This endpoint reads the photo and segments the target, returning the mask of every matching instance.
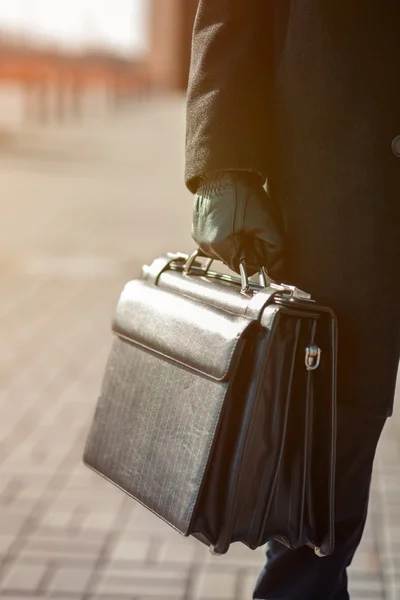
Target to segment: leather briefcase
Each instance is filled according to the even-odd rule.
[[[316,304],[309,295],[291,286],[271,283],[262,269],[259,284],[249,281],[243,264],[240,278],[211,271],[211,260],[202,263],[197,252],[190,257],[180,254],[167,254],[143,269],[142,277],[129,282],[121,294],[113,322],[114,341],[105,372],[100,396],[84,452],[84,462],[184,535],[191,535],[209,546],[214,554],[224,554],[232,542],[241,542],[254,549],[274,537],[293,549],[308,544],[321,557],[334,551],[334,484],[335,480],[337,325],[335,316],[331,309]]]

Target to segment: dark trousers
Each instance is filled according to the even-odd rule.
[[[373,463],[377,444],[386,419],[374,417],[339,406],[338,419],[337,475],[336,482],[336,550],[330,557],[318,558],[311,548],[305,547],[292,551],[276,541],[271,541],[267,548],[267,562],[257,582],[253,598],[259,600],[349,600],[347,588],[347,569],[361,540],[366,520]]]

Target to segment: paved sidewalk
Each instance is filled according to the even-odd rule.
[[[141,265],[167,250],[191,251],[193,244],[190,238],[191,200],[182,183],[184,122],[182,98],[140,104],[105,121],[40,131],[28,130],[18,139],[4,141],[0,151],[0,188],[2,192],[0,235],[0,598],[4,600],[36,598],[162,600],[248,600],[263,561],[262,551],[252,552],[237,545],[223,558],[213,558],[201,544],[183,538],[138,505],[81,465],[82,448],[97,396],[111,338],[109,324],[119,292],[127,279],[137,276]],[[350,574],[354,600],[400,599],[400,417],[390,420],[379,450],[369,520],[363,544]]]

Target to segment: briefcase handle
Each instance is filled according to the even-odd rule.
[[[171,253],[154,260],[150,266],[144,265],[142,269],[142,274],[144,278],[156,285],[162,273],[166,270],[170,269],[182,271],[185,275],[191,275],[211,277],[217,277],[237,284],[241,283],[241,292],[247,295],[251,288],[249,280],[244,261],[240,267],[240,278],[234,276],[215,273],[210,271],[210,267],[214,259],[206,255],[202,250],[198,248],[190,256],[182,253]],[[283,283],[277,284],[269,277],[265,269],[262,268],[259,275],[260,279],[260,284],[259,289],[267,289],[271,288],[278,292],[282,292],[283,298],[288,299],[314,302],[310,294],[294,286]],[[204,266],[195,263],[197,258],[207,258],[206,262]]]
[[[199,248],[197,248],[188,258],[184,265],[183,270],[186,275],[191,273],[197,259],[202,257],[207,259],[201,270],[203,275],[207,274],[212,264],[216,259],[210,257]],[[247,293],[250,289],[250,285],[245,260],[243,259],[239,264],[241,283],[241,293]],[[259,285],[263,288],[269,287],[276,283],[269,277],[265,267],[261,267],[259,274]],[[197,273],[199,267],[196,265]]]

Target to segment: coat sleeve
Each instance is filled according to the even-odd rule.
[[[186,122],[186,158],[185,179],[189,189],[195,192],[199,178],[213,171],[230,169],[252,171],[260,174],[265,182],[267,172],[266,141],[268,135],[269,93],[272,75],[273,49],[272,0],[200,0],[193,32],[191,62],[188,88]]]

